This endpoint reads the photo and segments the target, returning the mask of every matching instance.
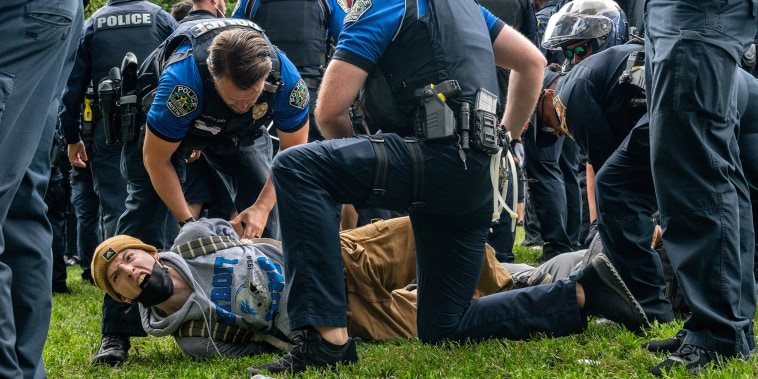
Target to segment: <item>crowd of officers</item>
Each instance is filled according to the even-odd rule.
[[[526,197],[525,243],[543,249],[537,263],[586,247],[597,232],[604,250],[650,322],[675,320],[660,257],[650,246],[657,218],[674,272],[692,313],[679,334],[664,342],[671,357],[649,371],[657,376],[678,364],[693,372],[724,357],[748,358],[755,347],[752,322],[756,306],[752,199],[758,188],[758,173],[752,139],[758,118],[753,118],[758,89],[754,73],[756,22],[749,0],[727,0],[718,8],[692,1],[638,0],[479,0],[480,6],[448,0],[374,2],[370,0],[269,1],[239,0],[228,19],[225,0],[194,0],[176,4],[171,14],[145,0],[110,0],[79,28],[81,2],[60,0],[70,6],[68,31],[62,34],[75,61],[56,49],[67,81],[55,84],[61,68],[51,68],[44,91],[58,120],[71,166],[71,200],[77,221],[77,247],[84,280],[91,281],[90,262],[96,246],[104,239],[125,233],[159,249],[170,249],[180,228],[204,216],[228,219],[241,238],[263,237],[283,240],[290,326],[320,336],[302,343],[353,349],[348,364],[357,360],[344,318],[344,283],[330,280],[343,270],[336,233],[378,215],[410,214],[416,241],[419,289],[418,324],[421,341],[512,336],[516,321],[502,330],[486,323],[486,313],[508,306],[536,315],[523,296],[486,297],[470,303],[486,240],[502,262],[513,262],[511,218],[518,214],[492,205],[493,196],[505,188],[506,199]],[[45,173],[44,154],[55,120],[36,108],[10,120],[7,113],[0,128],[1,156],[9,143],[26,146],[26,166],[8,175],[19,183],[12,191],[0,186],[1,220],[0,268],[9,266],[13,280],[0,269],[1,284],[15,294],[0,304],[20,313],[25,294],[9,250],[29,245],[18,236],[48,236],[34,242],[52,246],[50,231],[13,211],[22,204],[42,211],[39,173]],[[137,309],[105,296],[102,307],[102,342],[92,362],[116,365],[127,360],[131,336],[145,336]],[[19,314],[0,318],[0,329],[17,331],[16,347],[0,345],[0,377],[31,377],[45,370],[39,359],[45,336],[21,336]],[[515,171],[503,167],[504,177],[521,184],[518,196],[508,182],[493,185],[491,156],[509,152],[521,159]],[[21,121],[40,127],[23,140],[7,131]],[[285,359],[260,367],[269,371],[295,371]],[[572,292],[582,279],[555,286]],[[37,38],[35,26],[27,26],[25,39]],[[562,336],[576,331],[558,329],[547,331]],[[643,22],[652,11],[660,21]],[[244,64],[266,56],[265,64]],[[473,272],[473,283],[459,279]],[[0,75],[7,65],[0,57]]]

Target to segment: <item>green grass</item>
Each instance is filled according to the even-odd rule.
[[[679,317],[672,325],[655,325],[643,334],[637,335],[617,326],[591,325],[584,333],[568,337],[552,338],[539,334],[530,341],[490,340],[482,343],[448,344],[433,347],[421,344],[417,339],[359,343],[358,350],[361,360],[359,364],[330,371],[309,370],[302,377],[317,378],[329,377],[388,378],[625,378],[648,377],[646,370],[666,357],[647,352],[638,346],[644,341],[670,337],[680,328],[684,318]],[[52,318],[44,355],[49,378],[247,378],[243,371],[246,367],[276,359],[276,354],[235,359],[217,357],[203,360],[183,357],[172,338],[132,338],[131,357],[125,365],[116,368],[91,366],[90,361],[99,346],[100,334],[102,292],[93,286],[81,284],[79,277],[81,270],[77,266],[68,268],[68,284],[74,291],[73,295],[54,295]],[[748,361],[731,360],[725,365],[700,375],[709,378],[758,378],[758,357]],[[532,262],[542,252],[533,249],[518,247],[514,251],[519,262]],[[671,378],[687,378],[683,372],[673,372]],[[518,228],[517,243],[523,239],[523,229]]]

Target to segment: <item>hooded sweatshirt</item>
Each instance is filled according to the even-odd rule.
[[[140,306],[142,325],[147,333],[154,336],[172,335],[183,323],[192,320],[201,320],[206,324],[216,322],[254,331],[261,334],[282,334],[289,337],[290,331],[286,308],[284,289],[283,258],[281,250],[271,244],[257,243],[255,244],[228,248],[186,260],[174,252],[160,252],[161,262],[179,273],[194,291],[179,311],[167,316],[157,308]],[[202,219],[183,226],[175,242],[174,247],[202,237],[215,236],[227,236],[239,238],[227,221],[219,219]],[[182,351],[187,352],[178,339]]]

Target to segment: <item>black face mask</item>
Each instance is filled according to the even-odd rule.
[[[142,288],[142,292],[133,300],[140,303],[144,306],[149,307],[162,303],[171,297],[173,293],[173,282],[170,276],[168,268],[161,267],[157,262],[154,265],[152,273],[140,286]]]

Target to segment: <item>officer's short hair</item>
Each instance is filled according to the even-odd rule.
[[[215,37],[209,49],[207,61],[209,71],[216,81],[226,78],[230,79],[234,85],[243,90],[251,88],[253,84],[263,78],[267,77],[272,67],[269,47],[261,33],[246,29],[231,29],[223,32]]]

